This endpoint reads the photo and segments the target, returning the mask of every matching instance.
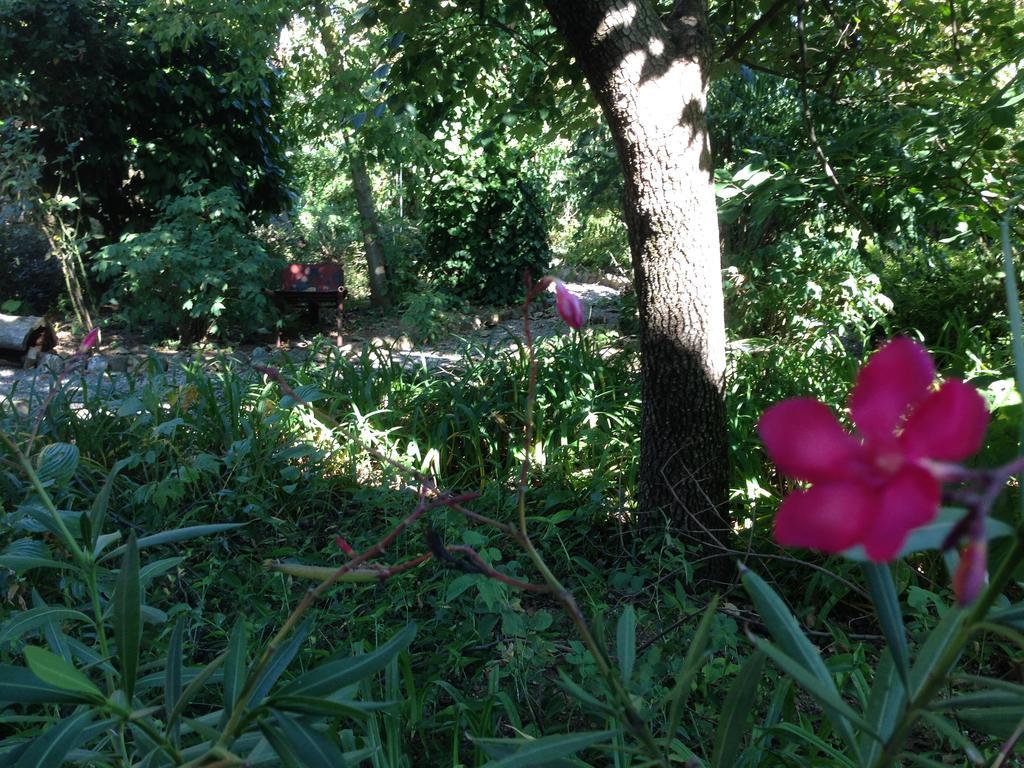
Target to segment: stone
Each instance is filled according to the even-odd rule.
[[[38,368],[42,371],[56,375],[61,373],[64,369],[66,362],[60,355],[53,353],[43,353],[38,362]]]
[[[129,363],[129,357],[126,355],[121,354],[117,355],[114,355],[109,358],[109,370],[112,372],[123,373],[127,372]]]
[[[86,368],[87,372],[96,374],[105,372],[109,366],[109,362],[105,356],[101,355],[95,355],[89,359]]]

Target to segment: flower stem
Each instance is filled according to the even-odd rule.
[[[898,758],[904,742],[923,711],[947,682],[947,676],[959,658],[963,648],[970,638],[976,625],[982,622],[992,605],[1010,581],[1024,554],[1024,531],[1018,533],[1010,550],[1001,563],[984,593],[964,611],[959,620],[959,627],[951,642],[946,645],[937,663],[908,703],[878,759],[874,764],[874,768],[887,768]]]

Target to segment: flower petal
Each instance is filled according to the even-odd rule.
[[[556,281],[556,307],[559,314],[566,323],[571,327],[575,329],[581,328],[584,322],[584,314],[582,302],[579,298],[569,291],[567,287],[560,281]]]
[[[926,395],[935,375],[934,364],[930,355],[921,345],[907,338],[900,337],[892,340],[877,351],[859,373],[848,403],[853,419],[859,433],[872,442],[889,442],[903,415]]]
[[[840,552],[860,542],[872,522],[878,502],[877,497],[863,484],[852,480],[818,484],[807,490],[792,492],[783,502],[776,515],[774,523],[774,539],[781,545],[791,547],[804,547],[831,553]]]
[[[899,555],[911,530],[932,521],[937,513],[940,497],[940,483],[928,471],[908,463],[886,483],[881,492],[877,514],[862,543],[869,558],[876,563],[891,561]]]
[[[959,380],[948,380],[936,391],[929,394],[912,412],[908,419],[901,438],[901,443],[906,454],[912,458],[926,457],[944,461],[961,461],[981,449],[989,419],[985,401],[975,388]]]
[[[861,445],[844,430],[828,407],[819,401],[809,398],[792,398],[776,404],[763,413],[758,424],[758,431],[770,457],[782,473],[794,478],[809,481],[838,480],[849,476],[852,464],[861,452]]]

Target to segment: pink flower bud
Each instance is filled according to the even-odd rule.
[[[561,281],[556,281],[556,307],[559,314],[562,318],[571,328],[578,329],[583,325],[584,321],[583,305],[580,299],[569,291]]]
[[[353,548],[349,544],[344,538],[340,536],[335,536],[335,542],[337,545],[346,555],[351,556],[355,554]]]
[[[953,578],[953,589],[959,604],[963,606],[970,605],[978,596],[987,582],[987,542],[983,539],[976,539],[969,542],[962,551],[959,563]]]
[[[87,351],[98,343],[100,334],[100,329],[96,327],[87,332],[80,345],[79,352],[83,353]]]

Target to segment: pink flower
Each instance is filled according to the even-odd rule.
[[[584,324],[584,315],[583,306],[581,300],[567,289],[562,281],[556,280],[556,307],[559,314],[562,318],[571,328],[578,329]]]
[[[96,327],[88,332],[82,340],[79,349],[79,353],[83,353],[87,351],[98,343],[100,334],[100,329]]]
[[[934,519],[939,503],[941,462],[959,462],[980,450],[989,418],[984,401],[974,388],[959,380],[947,380],[934,389],[935,366],[928,352],[911,339],[897,338],[882,346],[861,370],[847,403],[857,434],[846,433],[826,404],[809,398],[788,399],[771,407],[762,415],[757,428],[769,455],[781,473],[814,485],[788,495],[775,517],[774,536],[779,544],[836,553],[860,544],[873,562],[886,562],[898,556],[910,531]]]
[[[983,537],[971,541],[964,547],[953,580],[953,588],[959,604],[963,606],[971,605],[984,587],[987,580],[987,542]]]

